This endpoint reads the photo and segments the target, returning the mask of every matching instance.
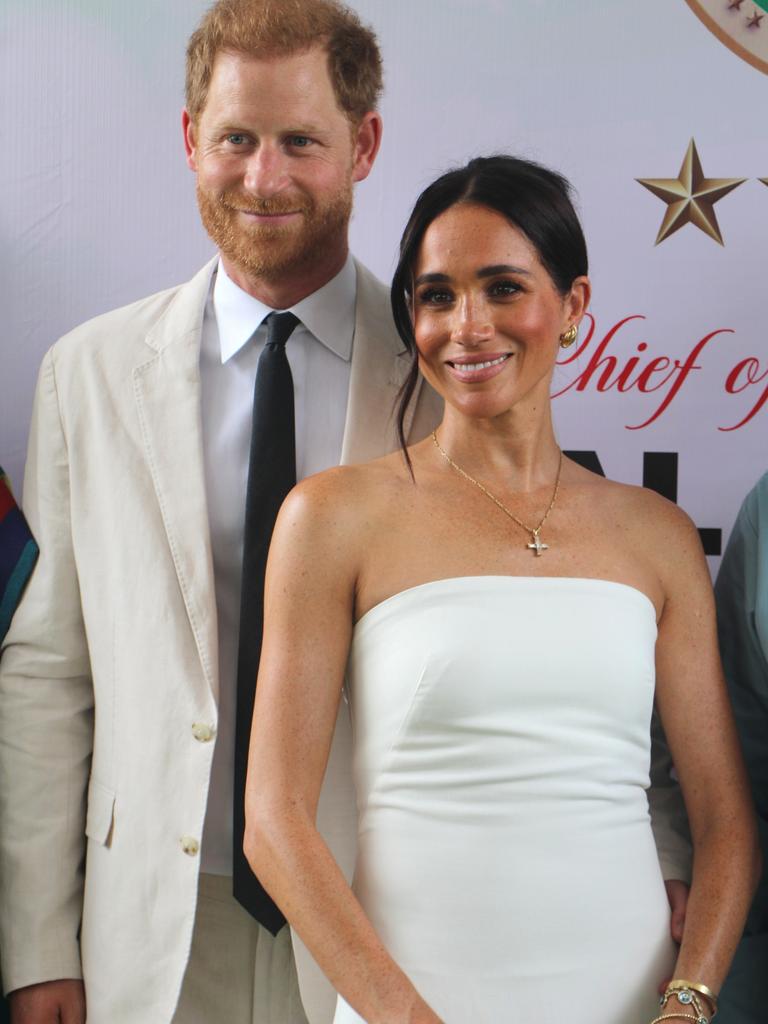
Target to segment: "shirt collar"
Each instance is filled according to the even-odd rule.
[[[290,308],[310,333],[327,348],[347,362],[351,359],[355,320],[356,290],[356,271],[354,261],[350,253],[340,272],[325,285]],[[260,324],[273,310],[243,290],[230,279],[219,259],[212,292],[213,304],[218,330],[222,364],[226,362],[246,344]]]

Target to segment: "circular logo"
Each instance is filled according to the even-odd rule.
[[[689,6],[714,35],[740,57],[764,73],[768,74],[768,0],[686,0]]]

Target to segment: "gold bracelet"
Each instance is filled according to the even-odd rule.
[[[660,1022],[672,1019],[682,1019],[696,1022],[698,1018],[688,1014],[680,1013],[673,1013],[671,1014],[666,1014],[658,1017],[649,1023],[652,1024],[660,1024]]]
[[[686,1010],[694,1012],[694,1019],[697,1024],[710,1024],[710,1019],[709,1012],[705,1010],[696,992],[686,988],[677,988],[673,989],[668,987],[665,991],[659,1002],[662,1009],[665,1009],[670,999],[674,996],[679,1005]]]
[[[672,979],[667,986],[666,992],[677,991],[683,989],[691,990],[699,993],[705,997],[710,1003],[712,1010],[712,1018],[717,1013],[718,997],[712,990],[702,983],[693,982],[683,979]]]
[[[667,989],[685,987],[693,989],[704,995],[715,1004],[718,999],[717,995],[703,983],[694,982],[684,979],[673,979],[667,984]]]
[[[679,989],[675,990],[666,990],[660,1001],[661,1009],[665,1009],[670,998],[675,995],[679,1004],[685,1009],[689,1010],[691,1009],[696,1013],[693,1016],[687,1015],[698,1024],[710,1024],[710,1018],[705,1012],[696,994],[687,989]]]
[[[672,993],[688,992],[692,998],[678,1000],[685,1005],[691,1001],[698,1016],[704,1016],[700,1003],[694,994],[698,992],[706,998],[710,1005],[710,1018],[714,1017],[718,1010],[718,998],[711,988],[696,981],[687,981],[683,978],[673,978],[667,987],[664,994],[665,1001]]]

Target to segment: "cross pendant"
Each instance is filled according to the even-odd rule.
[[[538,531],[533,531],[532,534],[533,541],[527,545],[527,548],[533,550],[536,557],[540,557],[543,551],[547,550],[549,546],[541,541],[538,534]]]

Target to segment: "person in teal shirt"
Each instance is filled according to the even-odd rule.
[[[8,479],[0,466],[0,645],[4,638],[12,617],[36,562],[38,549],[25,520],[13,497]],[[8,1024],[10,1019],[7,1001],[0,996],[0,1024]]]
[[[764,869],[731,971],[721,994],[718,1024],[757,1024],[768,1020],[768,844],[768,476],[766,472],[744,500],[724,555],[715,587],[721,655],[755,800]]]

